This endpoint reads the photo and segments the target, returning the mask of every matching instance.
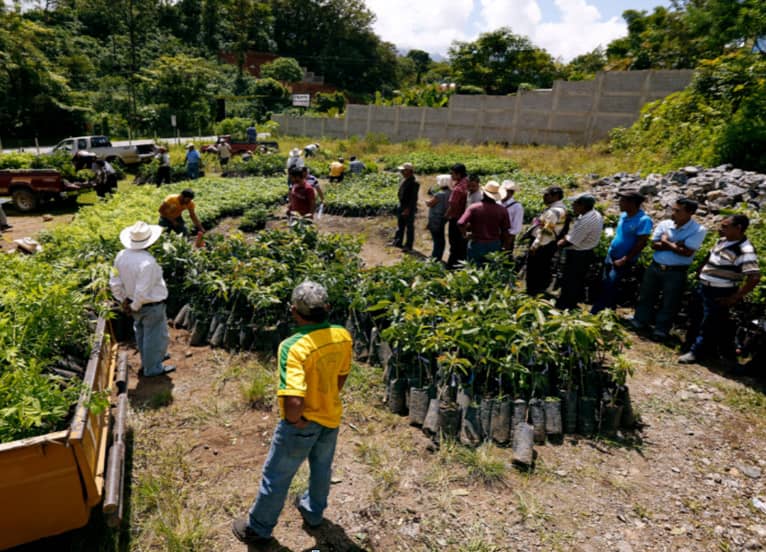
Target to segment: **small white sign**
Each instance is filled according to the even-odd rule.
[[[177,122],[176,121],[176,116],[177,115],[173,114],[171,116],[171,123],[172,127],[176,127]]]
[[[310,94],[292,94],[292,105],[296,107],[310,107]]]

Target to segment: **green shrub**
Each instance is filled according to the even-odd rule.
[[[690,164],[708,166],[731,163],[740,168],[766,172],[766,78],[766,59],[758,55],[739,52],[701,63],[695,72],[692,82],[686,89],[645,106],[637,122],[631,128],[612,131],[611,146],[617,150],[626,150],[635,156],[644,170],[663,171]]]
[[[231,135],[233,140],[238,141],[246,140],[246,129],[251,125],[252,121],[251,119],[236,117],[227,118],[215,124],[215,131],[217,135]]]
[[[519,166],[510,159],[506,159],[495,156],[481,156],[477,155],[469,156],[458,156],[447,154],[439,154],[427,151],[419,151],[406,154],[397,154],[385,156],[380,160],[390,171],[405,162],[410,162],[414,164],[416,174],[449,173],[450,168],[456,163],[461,162],[465,164],[468,172],[483,175],[506,173],[516,170]]]

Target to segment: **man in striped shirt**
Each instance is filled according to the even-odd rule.
[[[557,244],[559,248],[564,248],[565,259],[560,296],[556,303],[557,307],[563,309],[575,309],[582,296],[587,272],[594,258],[593,250],[598,246],[603,228],[603,216],[594,208],[596,199],[592,194],[581,194],[575,198],[572,204],[574,213],[577,217],[571,229]]]
[[[754,289],[760,279],[758,260],[753,246],[745,234],[750,221],[745,215],[734,215],[722,220],[719,232],[721,237],[708,254],[698,273],[699,281],[693,305],[697,312],[690,313],[691,326],[687,335],[687,343],[691,342],[691,349],[677,360],[681,363],[694,363],[705,355],[715,351],[717,345],[724,360],[730,364],[736,363],[733,329],[728,317],[729,308],[738,302]]]
[[[304,460],[309,459],[310,474],[308,490],[296,501],[296,507],[308,528],[315,528],[322,524],[331,482],[331,471],[342,412],[340,393],[350,371],[352,352],[352,339],[345,327],[328,324],[328,295],[326,289],[318,283],[305,281],[293,290],[291,312],[298,326],[296,333],[282,342],[278,350],[279,385],[277,395],[279,403],[280,417],[264,467],[258,496],[249,511],[249,517],[235,520],[232,526],[233,533],[242,542],[249,545],[268,544],[287,496],[292,479]]]

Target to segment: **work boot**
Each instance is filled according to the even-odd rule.
[[[241,542],[247,545],[252,545],[256,546],[268,544],[273,540],[273,537],[264,537],[257,534],[249,525],[248,519],[243,518],[235,520],[232,524],[232,531],[235,537]]]

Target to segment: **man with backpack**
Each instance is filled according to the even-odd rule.
[[[691,343],[691,349],[679,358],[679,362],[684,364],[696,362],[705,355],[714,352],[718,348],[724,361],[731,366],[736,365],[736,359],[733,329],[728,317],[729,308],[738,302],[754,289],[760,279],[760,270],[754,247],[744,234],[750,223],[746,215],[734,215],[724,219],[719,229],[720,238],[710,251],[698,271],[699,283],[695,291],[695,300],[690,303],[693,310],[690,314],[691,325],[687,334],[687,343]]]
[[[557,186],[551,186],[544,191],[543,198],[546,208],[535,223],[532,232],[534,239],[529,248],[527,260],[526,285],[527,294],[532,296],[546,292],[551,283],[553,272],[552,262],[557,249],[557,242],[567,233],[569,220],[566,207],[563,201],[563,189]]]
[[[510,227],[508,231],[510,237],[508,249],[512,253],[514,246],[516,237],[522,230],[524,214],[524,209],[520,202],[514,199],[514,195],[518,185],[514,181],[508,180],[504,180],[501,185],[505,198],[502,202],[503,207],[505,207],[508,213],[510,223]]]

